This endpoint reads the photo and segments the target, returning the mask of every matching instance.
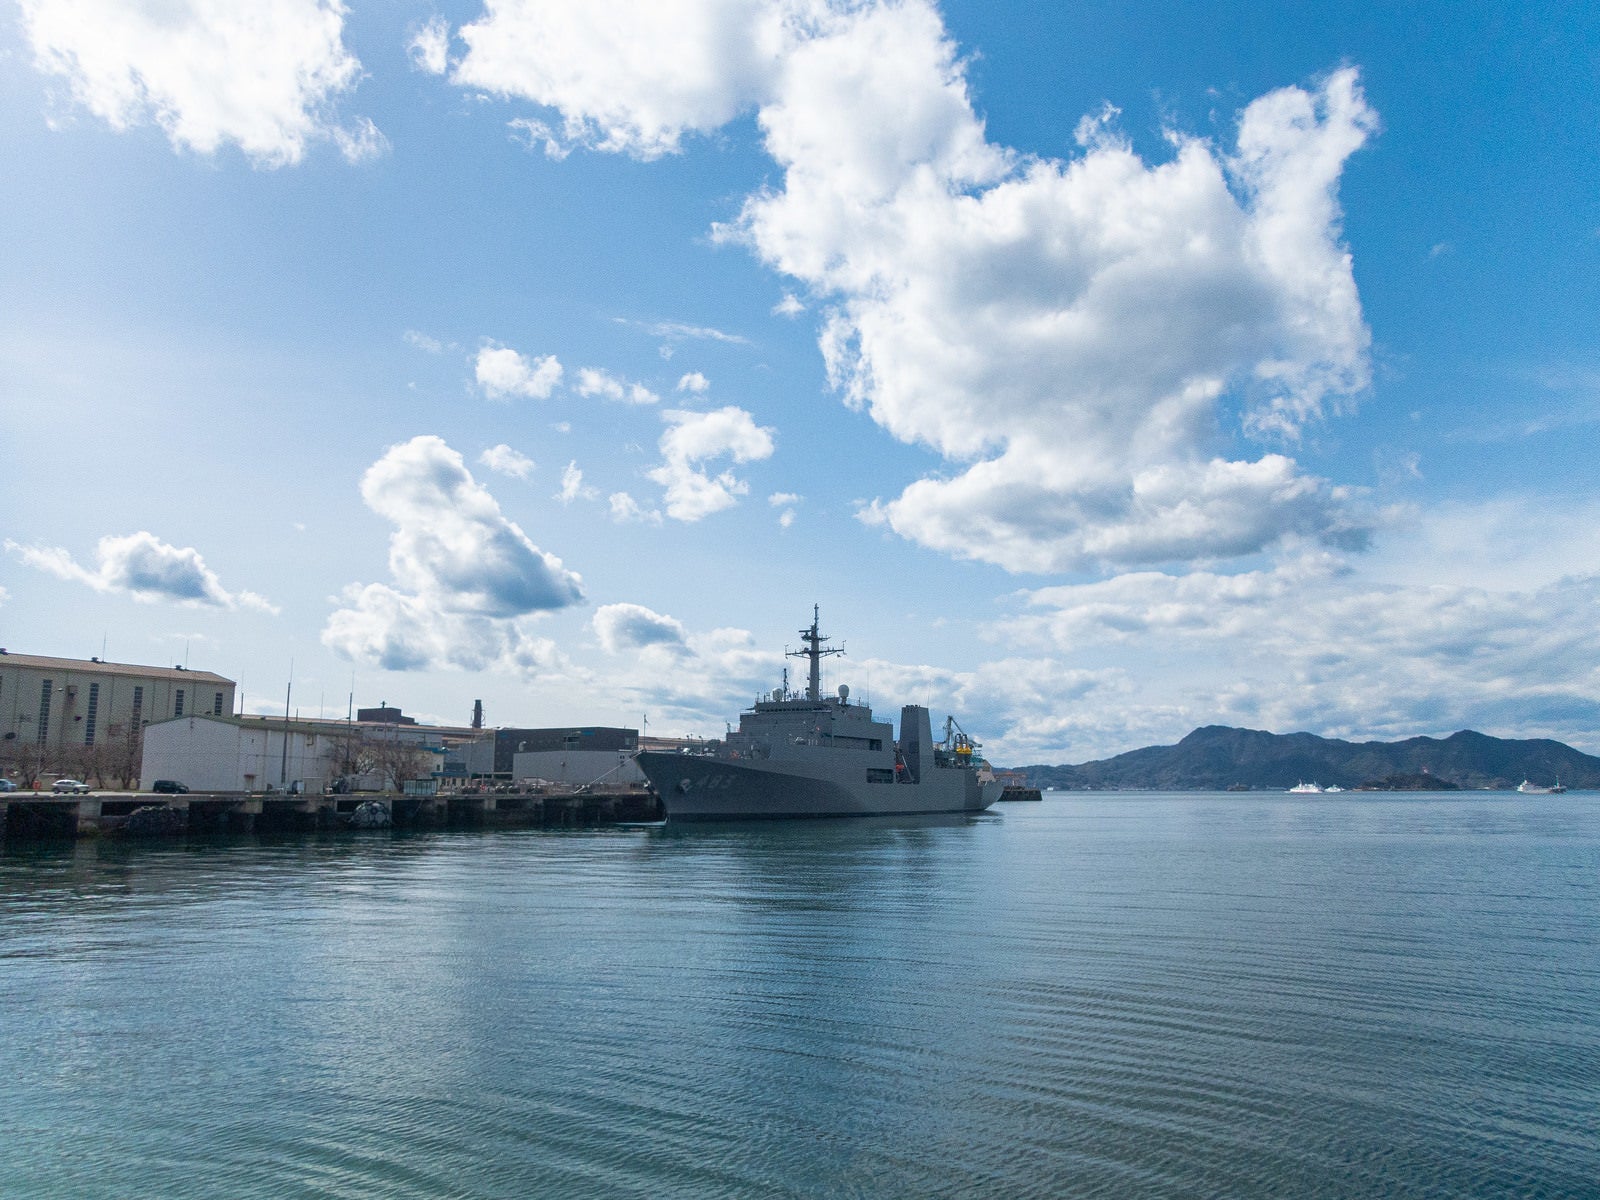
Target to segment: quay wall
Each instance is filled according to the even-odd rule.
[[[519,791],[410,796],[397,794],[305,795],[194,793],[175,795],[111,793],[60,796],[37,793],[0,793],[0,838],[9,841],[106,836],[167,836],[335,830],[345,828],[578,828],[664,820],[664,810],[658,797],[641,788],[577,793]]]

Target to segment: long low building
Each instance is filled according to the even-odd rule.
[[[653,749],[682,750],[697,744],[679,739],[640,738],[635,729],[600,726],[492,729],[421,725],[400,719],[399,709],[361,710],[382,715],[380,721],[285,719],[271,716],[191,716],[152,723],[145,729],[142,783],[147,790],[158,779],[178,781],[195,790],[230,792],[295,791],[307,793],[338,785],[357,790],[396,790],[404,778],[521,783],[535,780],[600,789],[646,785],[633,757],[642,743]]]
[[[637,766],[631,751],[555,750],[517,752],[513,757],[513,782],[520,784],[537,781],[604,788],[647,785],[647,779]]]
[[[251,716],[202,716],[169,719],[145,727],[141,785],[148,790],[157,779],[178,781],[195,791],[243,792],[274,791],[319,792],[334,785],[363,790],[398,789],[407,780],[467,777],[470,746],[484,737],[484,731],[391,722],[360,722]]]
[[[702,743],[697,739],[642,737],[636,729],[624,727],[582,726],[543,728],[505,728],[494,731],[494,770],[496,777],[522,783],[537,781],[601,788],[645,786],[649,783],[634,758],[641,748],[673,752],[698,748]],[[483,743],[474,748],[474,762],[482,764]]]

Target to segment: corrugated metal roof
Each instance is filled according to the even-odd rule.
[[[61,658],[7,652],[0,654],[0,666],[8,665],[26,669],[144,677],[236,686],[234,681],[210,672],[173,667],[161,667],[99,661]]]

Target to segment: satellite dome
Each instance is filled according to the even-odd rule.
[[[837,690],[841,702],[847,702],[850,694],[850,687],[846,684],[840,684]]]

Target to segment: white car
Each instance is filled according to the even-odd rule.
[[[91,790],[87,783],[69,778],[56,779],[51,790],[56,793],[88,794]]]

